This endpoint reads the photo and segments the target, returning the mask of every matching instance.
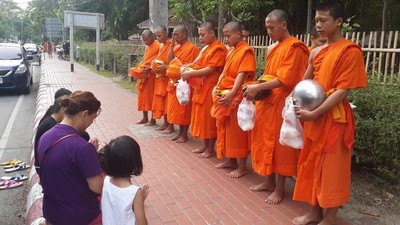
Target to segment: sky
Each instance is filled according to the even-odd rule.
[[[32,1],[30,0],[11,0],[14,2],[18,4],[18,6],[22,8],[23,9],[24,9],[28,6],[28,2]]]

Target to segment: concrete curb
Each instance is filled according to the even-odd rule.
[[[25,221],[27,225],[38,225],[43,218],[42,209],[43,197],[42,188],[39,182],[39,178],[34,167],[34,151],[32,148],[31,159],[31,169],[29,175],[29,184],[27,200],[27,208],[26,212]],[[42,74],[38,91],[36,102],[35,123],[34,121],[33,133],[35,134],[40,120],[46,111],[48,107],[53,103],[49,101],[47,87],[44,83],[45,79],[45,74]],[[34,144],[34,136],[32,142],[32,147]]]

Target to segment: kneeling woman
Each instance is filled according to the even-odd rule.
[[[90,143],[83,139],[79,134],[87,129],[93,122],[100,112],[100,102],[91,92],[77,91],[66,97],[60,98],[60,103],[64,108],[65,116],[61,123],[56,125],[42,136],[39,142],[38,149],[38,158],[41,169],[39,174],[44,193],[43,202],[43,214],[47,224],[65,225],[75,224],[73,225],[101,224],[101,215],[98,198],[97,198],[101,192],[103,183],[102,171],[98,159],[95,147]]]

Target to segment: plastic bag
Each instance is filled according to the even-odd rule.
[[[190,99],[190,88],[187,82],[181,79],[179,79],[176,88],[176,96],[178,100],[181,105],[184,105],[188,103]]]
[[[238,120],[238,124],[240,128],[244,131],[248,131],[253,129],[255,124],[255,106],[252,101],[249,101],[245,98],[243,98],[242,102],[239,104],[238,109],[237,116]]]
[[[299,119],[296,118],[295,111],[295,107],[293,103],[293,100],[290,96],[286,101],[285,106],[282,111],[283,122],[282,125],[280,132],[280,136],[279,140],[280,144],[291,147],[297,149],[301,149],[303,146],[303,129]]]

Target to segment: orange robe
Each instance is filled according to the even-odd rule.
[[[354,143],[354,137],[355,123],[353,114],[347,99],[346,99],[316,119],[304,123],[304,146],[300,153],[299,162],[299,170],[293,198],[294,200],[305,201],[312,205],[318,204],[324,208],[339,207],[348,201],[350,196],[350,178],[352,147]],[[314,69],[314,79],[322,85],[329,95],[338,89],[344,90],[345,89],[364,88],[367,84],[364,61],[362,51],[359,46],[348,40],[343,39],[322,49],[315,56],[313,61]]]
[[[167,118],[168,122],[172,124],[183,125],[189,125],[191,117],[191,101],[185,105],[181,105],[178,100],[176,96],[176,85],[177,81],[173,79],[169,79],[169,81],[167,89],[168,93],[167,102],[168,103],[167,110]],[[194,61],[199,53],[199,48],[191,42],[187,41],[185,43],[174,50],[174,57],[178,58],[183,64],[188,64]],[[191,94],[192,96],[192,89]]]
[[[217,119],[217,140],[216,145],[218,158],[222,158],[223,155],[228,158],[247,158],[249,151],[249,139],[248,132],[243,131],[238,125],[237,116],[238,106],[242,100],[242,89],[240,88],[229,106],[220,105],[218,101],[220,97],[213,95],[213,105],[211,111],[212,116]],[[252,80],[254,76],[256,67],[255,62],[255,57],[253,49],[244,41],[242,41],[228,54],[221,79],[215,88],[218,90],[232,89],[236,78],[239,73],[246,72],[247,76],[244,80],[244,82]]]
[[[299,150],[284,146],[279,143],[280,130],[283,122],[282,114],[282,110],[285,104],[286,99],[298,82],[302,80],[307,66],[309,53],[306,45],[295,37],[289,37],[275,47],[271,49],[266,59],[265,74],[270,76],[274,79],[278,79],[282,84],[282,86],[271,90],[271,94],[263,100],[256,101],[256,116],[255,125],[251,133],[251,146],[252,166],[255,172],[264,176],[274,173],[287,176],[291,176],[296,175]]]
[[[153,119],[159,119],[164,115],[166,114],[167,94],[168,77],[166,77],[164,72],[164,74],[156,74],[154,89],[154,94],[153,101],[152,105]],[[159,51],[156,59],[160,60],[165,64],[169,63],[168,62],[168,53],[171,43],[169,39],[165,44],[161,43]]]
[[[216,138],[217,134],[216,122],[215,118],[211,116],[210,112],[212,105],[212,91],[214,87],[217,83],[224,66],[227,53],[227,48],[218,40],[211,43],[203,52],[200,59],[194,63],[194,67],[197,69],[208,67],[213,68],[217,68],[217,70],[211,74],[208,75],[203,78],[203,85],[198,89],[194,89],[192,100],[191,125],[191,134],[193,137],[206,139],[211,138]]]
[[[144,79],[138,79],[136,85],[138,93],[138,111],[151,111],[152,107],[153,97],[154,93],[155,73],[151,70],[148,78]],[[157,56],[159,49],[159,42],[155,40],[153,43],[148,46],[146,46],[143,61],[139,64],[141,64],[147,67],[150,67],[151,61],[155,59]]]

